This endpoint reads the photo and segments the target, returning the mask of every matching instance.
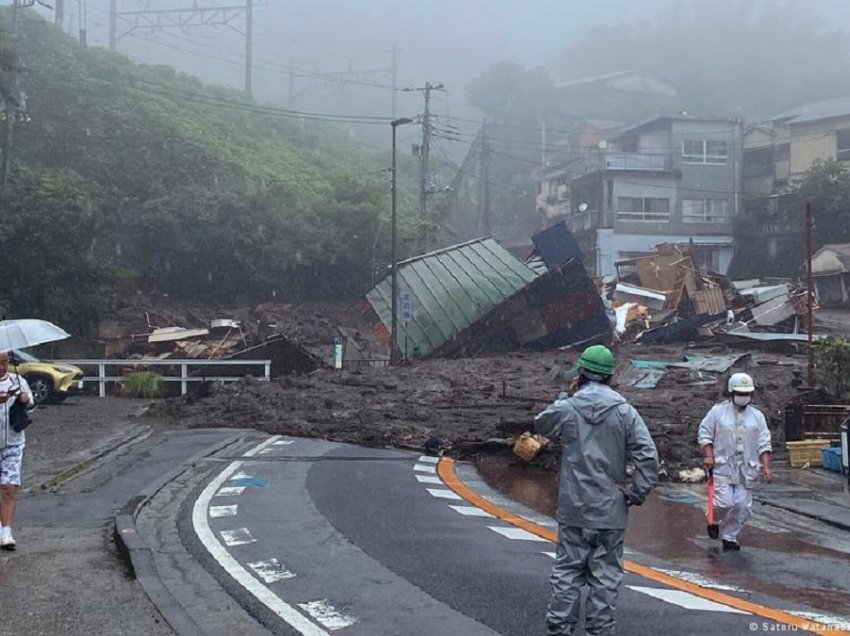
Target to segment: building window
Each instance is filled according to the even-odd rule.
[[[841,130],[836,133],[837,144],[836,159],[839,161],[850,161],[850,130]]]
[[[682,221],[685,223],[723,223],[728,221],[728,210],[729,208],[727,199],[683,199],[682,204]]]
[[[669,221],[669,215],[670,202],[668,198],[642,197],[618,197],[617,219],[627,221],[644,221],[648,222],[661,221]]]
[[[682,146],[682,155],[684,163],[703,164],[726,164],[728,159],[728,149],[726,141],[708,140],[684,140]]]
[[[720,250],[715,247],[697,245],[689,249],[698,268],[703,271],[720,272]]]

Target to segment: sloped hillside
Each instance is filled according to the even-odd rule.
[[[12,170],[0,211],[7,223],[2,242],[5,277],[16,284],[0,289],[0,308],[8,315],[36,314],[88,326],[131,294],[186,296],[186,300],[229,303],[269,299],[336,298],[361,294],[385,262],[388,249],[388,156],[361,149],[341,128],[321,118],[299,118],[275,108],[250,104],[238,92],[207,86],[168,67],[138,65],[120,55],[83,47],[31,12],[21,12],[17,41],[4,38],[3,48],[21,59],[20,88],[26,94],[28,121],[15,127]],[[350,125],[386,125],[385,121],[357,120]],[[0,14],[8,23],[9,9]]]

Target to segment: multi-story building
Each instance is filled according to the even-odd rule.
[[[563,196],[568,199],[564,219],[582,248],[586,266],[599,276],[615,275],[615,262],[652,253],[652,246],[664,243],[688,244],[697,263],[702,268],[725,273],[731,261],[733,252],[732,223],[739,210],[743,130],[740,120],[675,115],[659,117],[625,128],[613,139],[603,140],[584,159],[569,166],[569,180]]]
[[[800,178],[819,160],[836,160],[850,166],[850,97],[801,105],[784,112],[764,122],[748,126],[745,132],[742,174],[743,205],[744,211],[736,232],[736,239],[750,249],[736,253],[733,271],[734,276],[747,277],[756,275],[790,277],[800,275],[805,243],[804,203],[792,194],[794,181]]]

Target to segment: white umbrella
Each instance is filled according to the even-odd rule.
[[[71,336],[61,328],[50,322],[38,319],[20,319],[16,320],[6,320],[0,321],[0,351],[9,351],[13,349],[21,349],[67,338]]]

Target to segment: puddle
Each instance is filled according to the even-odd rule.
[[[792,532],[769,532],[748,524],[740,538],[744,550],[738,553],[724,553],[719,550],[720,542],[708,540],[699,487],[670,485],[657,489],[641,507],[631,510],[625,544],[635,551],[665,560],[675,567],[727,585],[760,592],[810,606],[829,613],[850,617],[850,555],[804,541]],[[502,457],[482,456],[477,463],[479,474],[490,487],[527,506],[549,516],[555,515],[558,487],[556,474],[530,467],[508,465]],[[767,517],[758,520],[763,524]]]

